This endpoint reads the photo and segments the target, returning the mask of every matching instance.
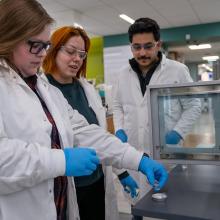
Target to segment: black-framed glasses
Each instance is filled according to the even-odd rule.
[[[137,43],[131,44],[131,47],[133,51],[139,51],[143,48],[145,50],[151,50],[156,47],[158,42],[154,42],[156,43],[147,43],[141,44]]]
[[[74,57],[78,55],[80,59],[84,60],[87,56],[87,52],[83,50],[80,50],[76,48],[71,46],[72,47],[68,46],[62,46],[59,48],[63,51],[67,53],[66,54],[70,56],[74,56]]]
[[[51,44],[52,43],[48,42],[46,43],[41,41],[28,40],[27,43],[30,47],[29,52],[33,54],[37,54],[40,53],[44,48],[46,51],[50,48]]]

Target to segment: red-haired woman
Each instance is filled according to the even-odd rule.
[[[69,104],[86,118],[89,124],[96,124],[106,129],[106,112],[103,106],[100,98],[95,89],[86,79],[86,65],[87,55],[90,45],[90,40],[85,31],[79,27],[67,26],[59,29],[54,32],[50,40],[52,47],[48,52],[43,64],[43,68],[50,83],[60,89]],[[119,219],[118,214],[117,204],[112,173],[112,167],[100,166],[89,176],[75,177],[74,179],[76,188],[77,198],[81,220],[115,220]],[[121,171],[118,176],[124,188],[129,187],[132,196],[134,197],[138,187],[136,183],[126,171]]]

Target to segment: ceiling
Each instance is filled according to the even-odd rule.
[[[215,22],[220,22],[220,0],[38,0],[46,9],[51,16],[56,20],[55,28],[64,25],[72,25],[76,23],[80,24],[87,32],[91,36],[102,36],[126,33],[130,24],[119,18],[119,14],[126,14],[135,20],[140,17],[149,17],[155,19],[159,24],[161,28],[167,28],[184,26],[196,24],[201,24]],[[207,54],[220,53],[220,44],[216,43],[210,50],[190,51],[186,46],[170,48],[173,50],[177,50],[186,55],[186,60],[196,61],[201,60],[201,57]]]
[[[84,27],[87,32],[93,35],[108,35],[126,33],[130,24],[117,17],[120,14],[125,14],[134,19],[141,17],[150,17],[156,20],[162,28],[185,26],[195,24],[200,24],[220,21],[220,15],[219,11],[220,7],[220,0],[39,0],[51,15],[57,22],[56,26],[71,25],[76,22]]]

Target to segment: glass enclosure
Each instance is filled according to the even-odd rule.
[[[167,86],[149,86],[148,91],[148,96],[151,108],[150,114],[151,122],[152,151],[154,159],[166,161],[173,163],[219,164],[220,166],[220,81],[215,82],[189,83],[177,87],[177,85]]]

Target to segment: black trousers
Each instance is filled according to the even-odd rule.
[[[82,187],[76,187],[77,200],[79,208],[80,220],[105,220],[105,197],[104,180],[104,176],[103,176],[96,182],[95,183],[88,186]]]

